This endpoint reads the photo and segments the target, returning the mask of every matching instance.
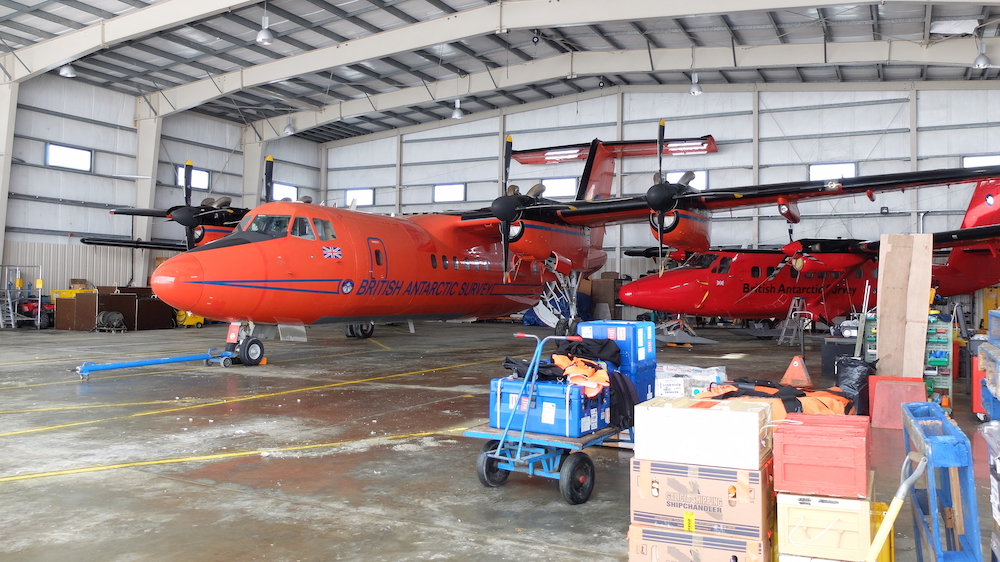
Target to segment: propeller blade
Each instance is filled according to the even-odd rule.
[[[503,258],[503,284],[509,283],[510,242],[510,237],[511,223],[507,221],[500,221],[500,229],[502,238]]]
[[[660,266],[659,269],[658,277],[662,277],[664,270],[662,233],[664,226],[665,212],[657,210],[657,222],[658,252],[658,257]]]
[[[657,138],[658,169],[658,172],[661,179],[656,182],[658,183],[661,181],[663,176],[662,163],[662,155],[664,147],[665,125],[665,119],[661,119],[659,122]]]
[[[502,182],[502,186],[506,188],[509,177],[509,171],[512,158],[512,136],[508,135],[505,140],[504,151],[503,158],[504,156],[504,162]]]
[[[188,224],[172,217],[173,211],[167,215],[186,227],[186,237],[187,249],[192,249],[195,245],[194,227],[197,226],[197,220],[188,209],[192,209],[191,205],[193,162],[187,159],[184,169],[184,194],[185,210],[190,217],[182,215],[185,220]],[[193,220],[195,224],[189,224]]]
[[[537,199],[544,193],[545,189],[545,184],[539,183],[531,187],[527,192],[527,196]]]
[[[271,202],[273,199],[273,175],[274,159],[272,155],[267,155],[265,162],[264,174],[265,190],[265,195],[266,197],[265,202]]]
[[[148,209],[131,208],[127,209],[112,209],[109,213],[117,215],[139,216],[156,217],[167,217],[168,211],[161,209]]]
[[[186,206],[191,206],[192,181],[193,163],[191,160],[187,160],[184,167],[184,202]]]
[[[689,170],[685,172],[677,183],[683,185],[687,187],[690,183],[695,177],[695,173]]]

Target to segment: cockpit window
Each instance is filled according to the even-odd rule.
[[[281,215],[255,215],[243,230],[247,232],[254,232],[269,235],[273,237],[284,237],[287,233],[289,224],[291,220],[291,216]]]
[[[728,274],[731,266],[732,258],[730,257],[723,257],[715,268],[712,269],[712,273],[723,274]]]
[[[313,221],[315,227],[316,233],[320,240],[336,240],[336,235],[334,229],[330,221],[323,219],[314,218]]]
[[[694,254],[683,266],[694,269],[705,269],[710,267],[715,261],[719,254]]]
[[[291,232],[292,236],[314,241],[316,238],[314,235],[308,218],[302,217],[296,217],[293,222]]]

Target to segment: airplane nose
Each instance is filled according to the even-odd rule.
[[[200,301],[203,290],[204,271],[199,259],[195,255],[183,253],[166,261],[156,268],[151,277],[150,284],[153,291],[160,299],[177,309],[184,310],[192,310]]]

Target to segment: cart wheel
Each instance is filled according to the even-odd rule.
[[[564,460],[560,471],[559,488],[565,500],[572,505],[585,503],[589,498],[593,490],[595,471],[593,461],[584,453],[574,453]]]
[[[210,367],[213,364],[211,359],[205,359],[204,362],[205,366],[206,366]]]
[[[195,325],[196,329],[199,329],[203,327],[203,323],[201,322],[196,322]]]
[[[982,413],[976,413],[976,415],[977,419],[981,422],[988,422],[990,421],[990,417],[988,414]]]
[[[477,458],[476,468],[479,479],[482,484],[487,487],[498,487],[504,485],[509,475],[510,471],[498,468],[498,459],[487,456],[496,450],[499,443],[497,440],[490,440],[483,447]]]
[[[221,364],[224,368],[228,368],[232,366],[232,359],[229,357],[225,357],[221,359]]]

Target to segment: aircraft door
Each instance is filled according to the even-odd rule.
[[[370,262],[369,276],[371,279],[382,280],[386,279],[388,266],[387,261],[387,254],[385,250],[385,246],[381,240],[377,238],[368,238],[368,242]]]

